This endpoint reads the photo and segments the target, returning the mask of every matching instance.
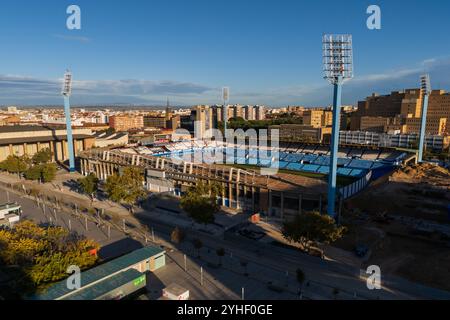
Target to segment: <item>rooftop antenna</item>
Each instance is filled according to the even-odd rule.
[[[429,74],[421,75],[421,86],[422,100],[421,123],[419,142],[418,161],[419,163],[423,162],[423,151],[425,143],[426,128],[427,112],[428,108],[429,96],[431,92],[431,86]]]
[[[335,206],[336,200],[337,160],[337,156],[339,144],[340,120],[340,115],[342,91],[342,84],[347,80],[353,78],[353,59],[352,36],[347,34],[337,35],[325,34],[322,39],[323,51],[323,65],[324,79],[328,80],[334,87],[333,108],[333,119],[331,145],[331,155],[329,172],[328,195],[328,203],[327,212],[331,217],[336,218]]]
[[[64,98],[64,109],[66,121],[67,141],[68,145],[69,161],[69,170],[71,173],[75,172],[75,161],[74,152],[73,139],[71,119],[70,102],[70,97],[72,93],[72,74],[68,69],[64,75],[64,80],[63,85],[62,94]],[[65,151],[63,147],[63,154]]]

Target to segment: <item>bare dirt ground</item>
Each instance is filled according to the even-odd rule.
[[[376,182],[362,193],[346,202],[343,214],[345,221],[349,226],[349,231],[346,236],[335,244],[339,248],[353,250],[358,244],[364,244],[370,248],[370,253],[366,259],[364,265],[376,264],[380,266],[382,271],[404,277],[410,280],[446,290],[450,290],[450,236],[445,233],[450,227],[450,219],[446,208],[450,202],[450,174],[447,169],[427,164],[409,166],[399,169],[384,181]]]
[[[356,209],[372,215],[384,213],[395,216],[404,216],[424,219],[434,221],[441,223],[450,223],[448,218],[447,207],[450,201],[450,174],[448,170],[443,168],[427,164],[421,164],[402,168],[393,173],[387,182],[375,184],[356,197],[347,202],[347,208],[351,210]]]

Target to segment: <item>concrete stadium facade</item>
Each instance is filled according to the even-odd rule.
[[[238,169],[233,167],[217,165],[198,164],[173,160],[166,158],[147,155],[130,154],[119,150],[99,150],[95,149],[84,152],[80,155],[80,170],[83,175],[94,173],[103,181],[109,176],[119,172],[124,168],[130,166],[142,169],[146,177],[146,185],[148,190],[154,192],[170,192],[178,196],[199,182],[208,183],[215,181],[223,186],[223,193],[218,200],[224,206],[250,213],[261,213],[273,218],[286,219],[307,210],[317,210],[322,212],[324,203],[326,203],[326,184],[318,180],[296,176],[308,185],[304,185],[300,182],[292,181],[286,176],[263,176],[254,171]]]

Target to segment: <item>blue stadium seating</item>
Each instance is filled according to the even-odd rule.
[[[176,158],[187,161],[194,156],[199,159],[209,160],[214,159],[214,155],[213,150],[224,155],[224,160],[226,157],[228,163],[246,164],[257,165],[267,167],[271,165],[274,157],[278,162],[279,169],[283,169],[329,174],[329,169],[330,157],[316,152],[313,154],[297,153],[281,152],[274,152],[256,149],[245,150],[234,148],[231,150],[221,147],[216,148],[210,147],[201,148],[195,147],[188,149],[156,154],[156,156],[167,157],[175,156]],[[340,175],[355,177],[361,177],[369,170],[387,170],[392,167],[392,161],[386,160],[381,161],[344,158],[338,158],[337,162],[339,166],[337,172]],[[392,158],[398,154],[386,154],[383,155],[387,158]],[[320,153],[327,150],[323,147],[318,149]],[[312,149],[309,146],[308,150]]]

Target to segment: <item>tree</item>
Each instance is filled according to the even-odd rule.
[[[12,229],[4,229],[0,230],[0,265],[6,266],[13,274],[17,274],[15,286],[13,290],[22,294],[32,293],[36,290],[44,287],[51,283],[64,279],[67,275],[66,270],[71,265],[78,265],[82,270],[93,266],[97,261],[97,256],[91,253],[93,249],[98,250],[99,245],[93,241],[82,238],[60,227],[41,227],[30,221],[24,220],[19,223]]]
[[[219,211],[220,207],[217,201],[217,197],[221,194],[222,190],[221,184],[213,183],[207,184],[199,183],[194,187],[189,189],[187,193],[182,196],[180,203],[182,209],[187,212],[192,219],[198,223],[205,224],[213,223],[215,220],[214,214]]]
[[[342,237],[346,229],[345,227],[340,227],[336,225],[334,219],[327,215],[322,215],[317,212],[309,212],[301,215],[297,215],[292,221],[288,221],[284,223],[282,232],[284,237],[289,241],[299,243],[308,252],[312,244],[316,242],[329,243],[336,241]]]
[[[134,205],[139,198],[143,198],[146,194],[146,193],[143,187],[143,177],[140,169],[132,167],[124,168],[124,171],[122,175],[115,174],[108,177],[105,185],[105,189],[108,195],[109,199],[118,203],[124,203],[129,206],[130,212],[133,212]]]
[[[47,164],[41,165],[42,171],[42,181],[46,183],[49,182],[53,181],[55,179],[57,171],[57,168],[55,164],[51,163],[49,164]]]
[[[94,200],[94,196],[98,189],[99,180],[94,173],[92,173],[87,176],[83,178],[78,179],[77,181],[83,192],[90,196],[92,200],[93,198]]]
[[[222,258],[225,254],[225,250],[224,248],[220,248],[216,250],[216,254],[218,255],[219,259],[219,265],[222,265]]]
[[[46,183],[54,180],[56,176],[57,169],[55,164],[49,163],[51,164],[43,164],[35,165],[29,168],[28,169],[25,173],[25,178],[29,180],[39,180]]]
[[[52,153],[50,149],[48,148],[46,148],[39,151],[33,155],[32,160],[33,164],[37,165],[41,164],[45,164],[49,163],[52,159]]]
[[[23,173],[29,169],[31,162],[27,155],[19,156],[15,155],[11,155],[6,158],[7,159],[0,163],[0,170],[2,170],[6,171],[10,173],[14,173],[19,174]]]
[[[108,176],[108,177],[105,184],[105,190],[107,194],[109,199],[115,202],[121,203],[119,202],[121,202],[123,198],[122,193],[123,195],[123,189],[120,185],[121,181],[120,177],[118,174],[114,174],[110,176]]]
[[[194,247],[197,251],[197,256],[200,257],[200,250],[203,246],[203,245],[202,241],[196,238],[194,239],[193,240],[193,245]]]
[[[171,241],[177,244],[179,244],[184,241],[185,236],[184,232],[178,227],[177,227],[172,231],[171,236]]]
[[[41,170],[40,166],[34,166],[30,168],[24,174],[26,179],[31,180],[38,180],[40,179],[42,175],[41,174]]]

